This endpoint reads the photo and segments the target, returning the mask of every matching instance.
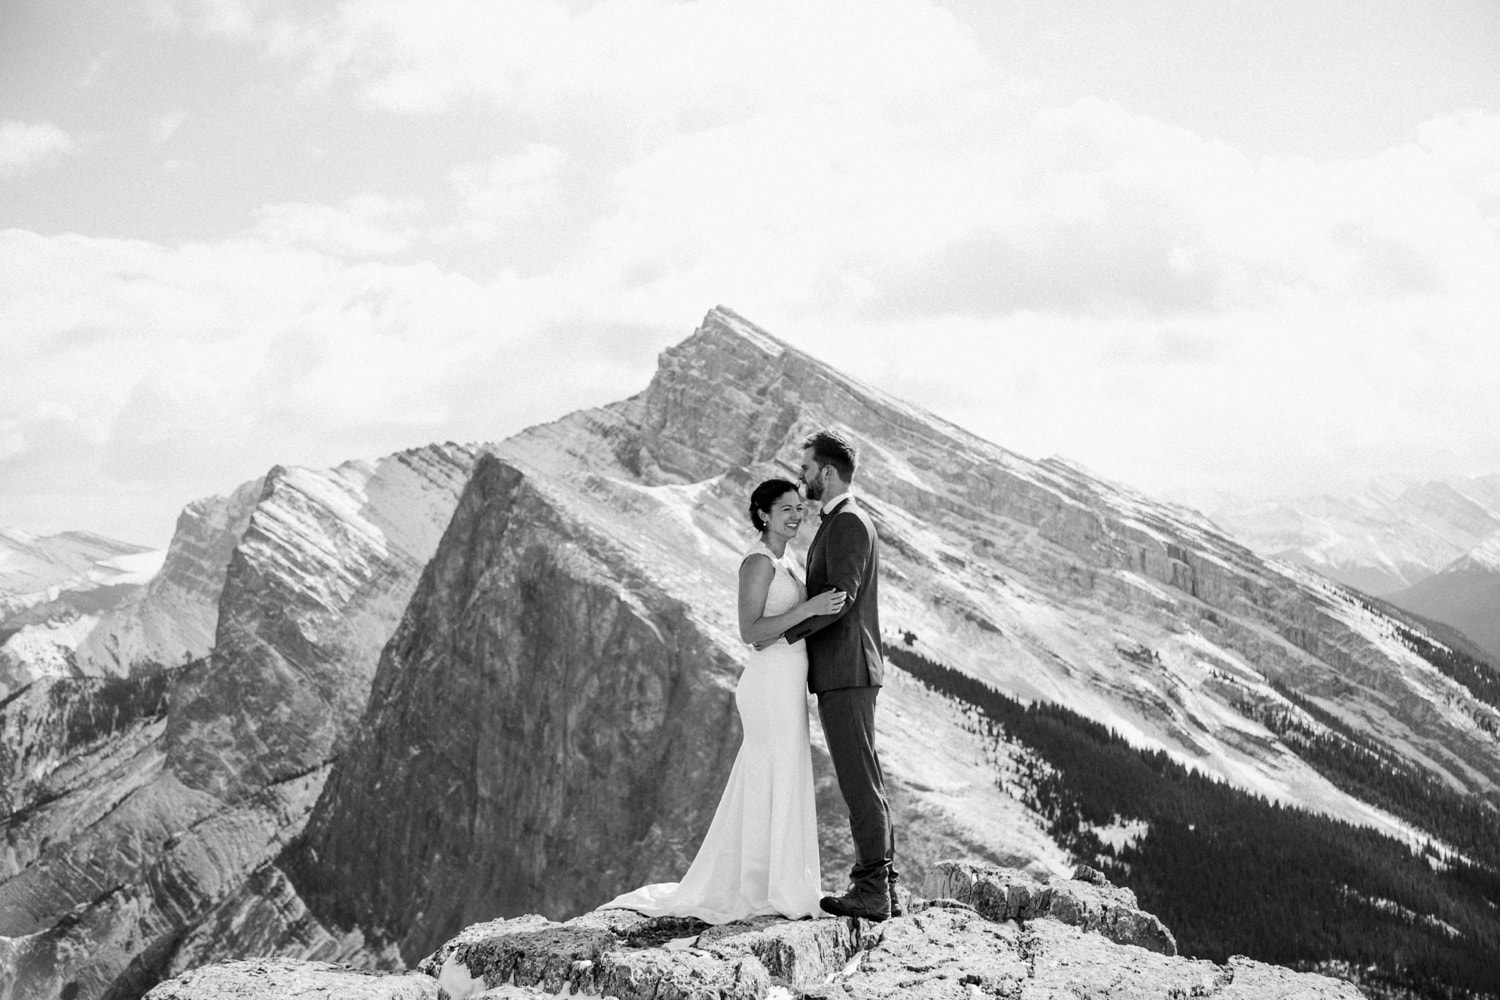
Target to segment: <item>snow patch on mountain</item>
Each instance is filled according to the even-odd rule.
[[[1093,833],[1102,842],[1110,846],[1117,854],[1144,838],[1150,831],[1149,825],[1146,821],[1115,816],[1110,824],[1085,826],[1087,830]]]
[[[0,676],[6,679],[0,683],[0,698],[39,679],[72,676],[76,671],[73,664],[72,651],[78,643],[97,623],[97,616],[84,615],[65,617],[23,626],[0,644]]]
[[[123,555],[102,561],[90,575],[91,580],[96,583],[129,584],[146,584],[160,571],[165,561],[167,550],[163,549]]]

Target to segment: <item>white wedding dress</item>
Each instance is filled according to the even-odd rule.
[[[762,651],[751,651],[734,693],[744,738],[709,830],[682,881],[649,885],[618,897],[600,908],[626,908],[651,916],[692,916],[716,925],[766,913],[794,918],[820,915],[821,882],[807,703],[807,660],[804,642],[780,642]],[[770,557],[776,569],[768,591],[764,615],[775,616],[805,600],[805,592],[786,558],[778,559],[759,540],[743,557]]]

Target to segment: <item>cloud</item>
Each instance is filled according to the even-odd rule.
[[[1347,301],[1442,294],[1472,276],[1475,260],[1496,261],[1494,214],[1484,199],[1480,170],[1454,173],[1460,158],[1433,145],[1410,145],[1364,161],[1326,164],[1266,158],[1255,164],[1224,146],[1101,101],[1090,100],[1042,113],[1008,149],[975,147],[970,165],[949,168],[969,175],[961,190],[984,189],[965,225],[906,253],[852,261],[846,287],[869,289],[864,308],[872,314],[1001,316],[1023,310],[1168,317],[1296,304],[1311,297]]]
[[[483,166],[466,165],[455,168],[449,176],[468,213],[487,219],[502,222],[526,216],[550,204],[557,195],[560,175],[567,163],[567,154],[556,146],[535,143],[527,145],[519,154],[498,157]]]
[[[1022,310],[1176,318],[1320,299],[1435,295],[1479,276],[1475,260],[1493,259],[1494,119],[1475,114],[1428,124],[1415,144],[1349,164],[1248,157],[1226,145],[1095,97],[1036,111],[980,49],[967,27],[941,8],[915,0],[807,5],[611,0],[587,5],[527,0],[499,7],[479,0],[370,0],[313,16],[294,4],[243,5],[217,17],[301,71],[308,86],[390,112],[432,116],[488,105],[517,147],[491,161],[449,171],[460,220],[429,237],[493,244],[475,260],[566,269],[672,300],[814,303],[867,315],[1003,317]]]
[[[154,133],[157,141],[163,143],[169,141],[177,132],[188,116],[185,111],[178,110],[164,115],[158,118],[155,123]]]
[[[78,146],[77,140],[64,130],[50,123],[28,123],[11,120],[0,122],[0,175],[19,174],[58,156],[75,151]]]
[[[289,2],[161,3],[161,25],[249,47],[275,63],[258,87],[300,79],[302,113],[337,115],[351,130],[376,124],[391,156],[354,162],[331,146],[311,177],[277,172],[250,229],[234,214],[216,238],[178,244],[1,233],[0,451],[37,456],[47,444],[77,449],[99,496],[160,481],[183,495],[221,491],[277,462],[326,464],[438,438],[491,439],[579,407],[620,399],[646,385],[656,354],[720,301],[829,361],[1028,455],[1065,454],[1118,478],[1155,488],[1179,478],[1241,483],[1359,463],[1414,462],[1437,442],[1500,468],[1492,346],[1500,256],[1500,116],[1446,115],[1382,154],[1341,161],[1252,155],[1116,102],[1093,97],[1046,107],[1044,93],[1017,88],[950,14],[916,0],[815,4],[607,0],[597,3],[366,0],[311,9]],[[191,146],[173,183],[218,169],[212,150]],[[59,467],[39,465],[35,495],[59,495]],[[68,415],[39,416],[43,400],[77,400]]]
[[[263,16],[267,9],[276,5],[277,0],[269,4],[247,0],[138,0],[139,7],[155,23],[175,33],[190,31],[237,40],[248,40],[255,34],[258,17]]]
[[[297,203],[268,205],[258,211],[254,235],[276,245],[311,248],[337,256],[362,257],[391,255],[407,249],[412,244],[412,228],[405,220],[421,210],[417,202],[396,202],[378,195],[367,194],[349,198],[337,206]]]
[[[1493,223],[1500,219],[1500,115],[1471,111],[1432,119],[1419,128],[1420,147],[1441,165],[1456,190],[1473,199],[1486,217]]]
[[[951,83],[973,72],[979,61],[972,37],[954,18],[930,4],[905,0],[844,1],[811,5],[780,0],[752,5],[717,0],[673,5],[644,0],[611,0],[582,6],[545,0],[520,0],[500,6],[480,0],[437,0],[421,4],[390,0],[369,0],[313,16],[290,4],[263,11],[241,4],[271,56],[300,65],[311,88],[350,87],[368,105],[405,113],[436,113],[475,97],[553,124],[571,122],[605,130],[618,122],[631,129],[650,122],[679,124],[736,120],[774,108],[826,102],[897,103],[915,91],[952,92]]]
[[[36,497],[154,490],[165,519],[193,497],[222,492],[276,464],[328,465],[438,440],[494,440],[579,408],[608,402],[646,385],[657,352],[681,332],[620,324],[607,301],[580,297],[573,283],[503,277],[485,285],[427,264],[352,262],[269,240],[241,239],[177,247],[73,235],[49,237],[12,230],[0,232],[0,267],[8,276],[0,306],[0,448],[0,466],[16,509],[41,509]]]

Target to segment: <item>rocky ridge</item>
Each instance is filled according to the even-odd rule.
[[[534,915],[471,925],[419,964],[422,974],[357,979],[351,970],[314,963],[240,962],[202,969],[153,989],[148,1000],[211,1000],[323,995],[314,991],[329,988],[348,996],[482,998],[586,995],[635,1000],[757,1000],[764,997],[877,998],[897,997],[1126,998],[1154,996],[1353,1000],[1361,995],[1348,983],[1235,957],[1222,964],[1176,957],[1171,936],[1154,917],[1137,910],[1133,896],[1084,868],[1072,879],[1037,881],[1018,871],[944,861],[934,866],[920,896],[909,901],[909,914],[878,924],[849,919],[787,920],[767,916],[716,927],[681,918],[647,918],[625,910],[597,910],[560,923]]]
[[[262,478],[243,484],[226,496],[209,497],[188,504],[180,514],[162,567],[140,594],[103,614],[77,646],[73,655],[80,671],[91,676],[128,675],[132,669],[145,664],[176,666],[202,658],[213,649],[219,605],[231,557],[247,527],[263,488]]]

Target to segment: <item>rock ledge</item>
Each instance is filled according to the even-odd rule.
[[[1136,908],[1134,895],[1082,867],[1072,879],[1036,880],[1019,871],[959,862],[935,865],[923,888],[933,898],[913,899],[908,915],[881,923],[834,918],[794,921],[768,916],[716,927],[682,918],[648,918],[626,910],[599,910],[559,923],[534,914],[471,925],[418,964],[419,975],[369,975],[334,966],[278,960],[232,963],[195,972],[152,990],[147,1000],[212,1000],[337,995],[372,1000],[471,1000],[579,994],[628,1000],[761,1000],[770,996],[878,1000],[912,996],[958,1000],[989,997],[1017,1000],[1204,997],[1225,1000],[1362,1000],[1354,985],[1234,956],[1224,965],[1177,956],[1174,939],[1155,917]],[[327,992],[313,992],[320,980]]]

